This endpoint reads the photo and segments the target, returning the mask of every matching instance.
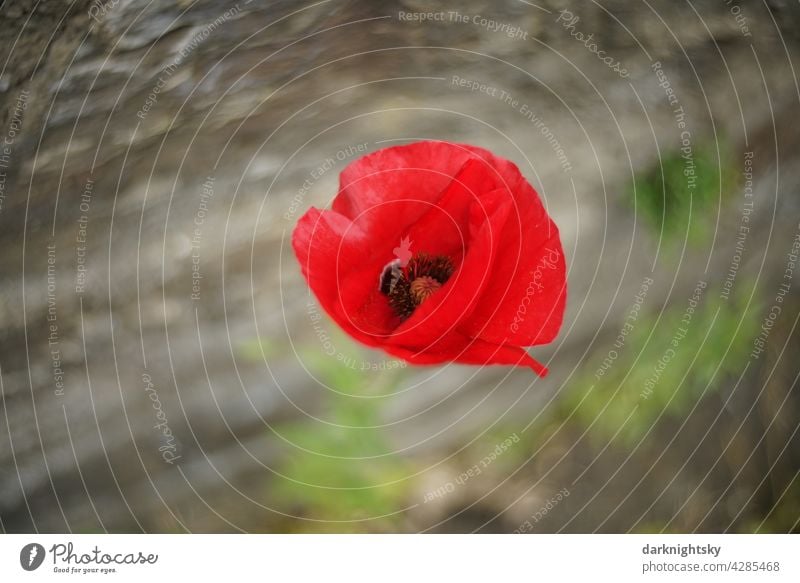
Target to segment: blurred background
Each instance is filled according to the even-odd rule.
[[[418,1],[161,0],[15,1],[0,6],[0,397],[0,526],[7,532],[797,532],[800,519],[798,356],[800,213],[800,84],[800,4],[787,0],[422,2]],[[473,143],[514,161],[539,192],[562,233],[569,274],[568,309],[559,338],[531,353],[551,369],[546,380],[511,367],[411,366],[353,343],[323,314],[305,285],[288,241],[295,222],[309,207],[330,205],[342,167],[367,152],[421,138]]]

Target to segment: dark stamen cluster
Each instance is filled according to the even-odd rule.
[[[431,277],[443,285],[449,279],[453,272],[453,264],[449,257],[445,256],[432,256],[425,253],[421,253],[412,257],[406,267],[406,272],[408,280],[413,282],[415,279],[426,276]]]
[[[420,304],[447,282],[454,270],[453,264],[449,257],[440,255],[436,256],[420,253],[412,257],[404,268],[400,268],[397,262],[390,263],[384,270],[381,279],[381,291],[388,296],[389,303],[395,313],[403,320],[409,317]]]

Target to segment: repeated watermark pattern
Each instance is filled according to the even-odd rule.
[[[522,534],[534,531],[534,525],[545,517],[557,506],[570,495],[570,491],[565,487],[560,490],[545,503],[516,529],[513,532],[513,534]]]
[[[323,324],[323,316],[315,303],[309,299],[307,303],[307,314],[313,330],[322,351],[325,355],[336,359],[342,366],[352,370],[367,371],[382,371],[407,367],[406,361],[394,359],[383,360],[376,362],[360,359],[339,350],[336,346],[331,335]]]
[[[13,146],[22,129],[23,119],[30,95],[27,90],[22,90],[16,99],[10,113],[10,119],[7,131],[0,146],[0,213],[2,213],[7,193],[8,171],[11,166]]]
[[[241,12],[242,8],[237,3],[211,22],[203,27],[200,31],[193,35],[187,45],[181,48],[174,60],[163,69],[157,78],[156,82],[150,90],[142,106],[136,114],[141,120],[145,120],[149,112],[156,104],[158,100],[158,96],[186,59],[204,42],[208,39],[211,34],[223,24]],[[248,4],[250,0],[243,3]]]
[[[543,255],[537,263],[534,269],[529,273],[530,278],[523,297],[515,313],[510,329],[512,333],[518,333],[520,324],[525,321],[532,299],[537,295],[542,293],[544,289],[542,279],[546,270],[555,270],[562,253],[557,249],[552,249],[545,247]]]
[[[681,157],[684,162],[683,174],[686,180],[686,188],[689,195],[696,189],[697,183],[696,167],[694,158],[692,136],[687,124],[687,115],[681,102],[662,66],[661,61],[655,61],[650,68],[655,72],[658,84],[663,90],[671,107],[675,124],[679,132]]]
[[[55,241],[47,244],[47,273],[46,278],[48,335],[47,339],[50,357],[51,369],[54,386],[54,394],[60,397],[64,395],[65,385],[65,373],[62,366],[62,353],[60,347],[60,341],[56,293],[57,293],[56,246]]]
[[[452,75],[449,85],[454,88],[467,89],[473,93],[480,93],[497,99],[514,110],[530,122],[533,126],[545,139],[555,154],[564,173],[569,173],[573,168],[562,144],[541,116],[537,113],[533,107],[526,103],[521,101],[508,91],[493,85],[457,75]]]
[[[739,0],[723,0],[729,8],[729,12],[733,16],[738,27],[741,33],[744,37],[752,37],[752,33],[749,26],[748,21],[740,5]]]
[[[311,189],[321,178],[336,166],[336,162],[343,162],[358,155],[366,153],[367,149],[367,142],[348,145],[336,151],[334,155],[326,158],[313,169],[308,174],[299,188],[296,194],[291,199],[289,207],[283,216],[284,220],[289,221],[293,220]]]
[[[614,343],[614,347],[610,349],[600,365],[595,372],[595,378],[598,380],[605,375],[619,356],[619,352],[625,345],[628,335],[634,330],[636,323],[639,318],[642,306],[650,288],[654,281],[651,277],[645,277],[639,289],[634,298],[634,301],[626,315],[625,321],[616,338]]]
[[[176,439],[169,424],[167,416],[164,410],[156,388],[149,373],[145,372],[142,375],[143,389],[152,403],[157,423],[152,427],[157,430],[160,444],[158,450],[164,461],[171,465],[182,457],[180,453],[179,444]]]
[[[562,9],[556,19],[556,23],[560,23],[563,28],[568,31],[573,38],[585,46],[588,51],[597,56],[598,59],[622,78],[627,78],[631,75],[614,57],[607,55],[605,50],[599,48],[598,43],[593,32],[587,35],[581,31],[576,29],[576,25],[580,22],[580,17],[576,16],[570,11],[566,9]]]
[[[743,174],[745,179],[744,194],[744,201],[742,205],[741,215],[737,233],[734,251],[731,260],[720,294],[720,298],[728,300],[739,270],[745,248],[746,241],[750,230],[751,215],[754,209],[752,174],[752,167],[753,151],[747,151],[744,156],[744,169]]]
[[[664,372],[676,355],[676,352],[688,333],[696,310],[702,297],[703,293],[707,286],[707,282],[700,280],[696,285],[690,297],[686,308],[680,320],[679,325],[670,339],[669,345],[653,367],[653,372],[644,383],[640,396],[643,399],[647,399],[652,395],[654,390],[657,386]]]
[[[528,32],[517,26],[506,22],[502,22],[477,14],[471,15],[456,11],[420,12],[411,12],[399,11],[397,15],[398,20],[402,22],[420,23],[429,22],[441,22],[454,23],[463,25],[468,24],[483,28],[493,33],[500,33],[511,39],[518,40],[528,40]]]
[[[782,277],[772,302],[762,322],[758,336],[755,338],[750,356],[752,360],[757,360],[764,351],[767,345],[767,341],[775,324],[783,309],[784,300],[791,290],[794,274],[800,254],[800,224],[798,224],[798,230],[795,234],[786,255],[786,262]]]
[[[191,292],[190,297],[192,301],[199,301],[201,292],[201,282],[203,278],[201,267],[201,248],[203,236],[203,229],[209,210],[209,204],[214,195],[214,185],[215,177],[209,175],[203,183],[200,192],[198,205],[193,219],[192,234],[190,239],[191,253]]]
[[[98,24],[101,24],[107,15],[119,4],[120,0],[108,0],[104,2],[100,0],[93,0],[90,5],[88,12],[89,17]]]
[[[77,295],[81,295],[85,292],[87,280],[87,255],[88,233],[89,214],[92,200],[95,180],[90,176],[85,183],[84,188],[81,194],[79,204],[79,217],[77,220],[77,232],[75,238],[75,284],[74,288]]]

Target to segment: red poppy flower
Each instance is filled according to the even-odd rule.
[[[291,241],[307,282],[328,315],[354,339],[415,364],[458,363],[526,365],[542,376],[548,371],[522,348],[552,342],[561,326],[566,296],[565,261],[557,227],[547,214],[537,194],[513,163],[474,146],[432,141],[423,141],[373,152],[349,164],[340,175],[340,189],[329,211],[312,208],[298,221]]]

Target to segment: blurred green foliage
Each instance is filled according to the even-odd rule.
[[[739,181],[739,171],[731,155],[731,148],[724,142],[717,142],[717,145],[701,144],[692,150],[690,157],[678,150],[666,153],[657,164],[646,171],[637,173],[628,191],[627,198],[652,228],[659,232],[666,241],[681,240],[688,234],[689,243],[702,244],[713,231],[712,225],[718,207],[733,190]],[[719,146],[719,159],[716,153]]]
[[[662,415],[674,419],[684,418],[701,399],[712,394],[743,370],[759,320],[759,306],[747,303],[753,285],[742,283],[741,293],[726,300],[713,296],[700,301],[687,326],[685,319],[688,303],[676,303],[662,312],[660,320],[654,313],[641,314],[620,349],[612,348],[617,358],[609,358],[609,351],[589,361],[578,381],[573,383],[559,404],[562,416],[572,415],[584,425],[592,427],[592,433],[602,441],[615,437],[619,444],[635,445],[653,426]]]
[[[338,351],[336,356],[329,356],[316,347],[304,350],[302,356],[307,368],[323,384],[317,387],[325,406],[318,419],[311,418],[274,427],[274,431],[288,442],[285,462],[276,470],[285,477],[275,476],[270,487],[270,496],[286,513],[313,518],[315,521],[293,521],[290,528],[304,532],[356,532],[388,530],[394,529],[402,514],[391,515],[403,509],[409,484],[407,463],[397,454],[393,453],[381,426],[381,410],[387,399],[386,393],[396,385],[401,370],[366,373],[361,370],[361,363],[365,361],[365,354],[339,332],[331,332]],[[384,517],[374,521],[363,520]]]

